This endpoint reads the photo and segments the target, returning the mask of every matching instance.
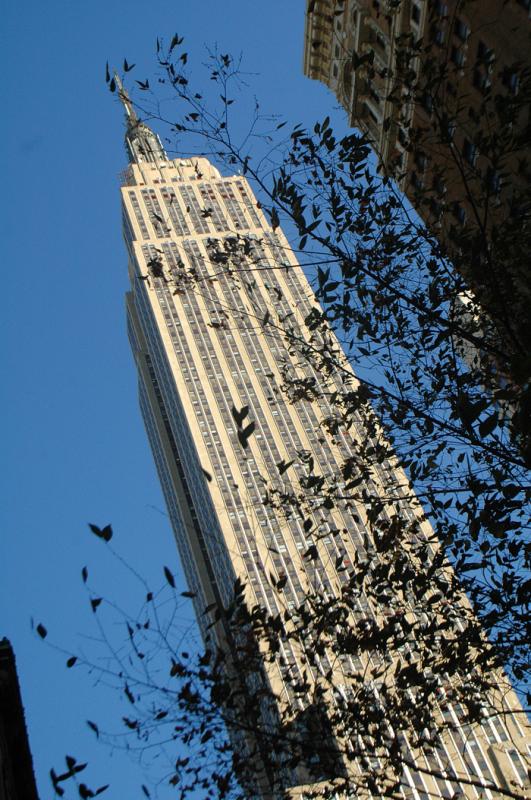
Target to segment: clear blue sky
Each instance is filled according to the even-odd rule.
[[[137,63],[136,78],[153,74],[156,36],[184,35],[193,61],[201,60],[203,46],[218,43],[223,52],[243,53],[245,68],[256,75],[250,80],[264,110],[279,113],[293,122],[312,123],[333,111],[335,100],[323,87],[302,77],[303,0],[207,0],[194,4],[186,0],[72,2],[68,0],[23,0],[5,6],[1,35],[3,135],[1,240],[3,248],[2,389],[3,524],[0,545],[0,634],[10,637],[15,650],[41,799],[52,796],[47,771],[68,752],[91,762],[93,779],[113,783],[108,798],[140,797],[141,770],[119,754],[111,755],[96,744],[84,721],[127,713],[118,700],[77,669],[66,670],[63,659],[41,642],[30,629],[30,616],[48,626],[50,639],[68,646],[85,646],[83,635],[91,632],[92,617],[79,575],[85,563],[103,593],[127,600],[130,587],[87,527],[87,521],[114,525],[116,546],[154,585],[162,582],[162,563],[178,571],[176,551],[166,517],[160,511],[164,506],[137,406],[136,381],[125,332],[123,302],[127,283],[126,259],[120,231],[119,174],[125,165],[122,115],[104,83],[104,62],[120,65],[124,56]]]

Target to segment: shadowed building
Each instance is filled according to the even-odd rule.
[[[448,256],[468,288],[456,301],[455,311],[462,320],[483,319],[482,334],[503,353],[483,366],[483,376],[493,369],[495,385],[511,385],[515,397],[508,406],[513,414],[514,437],[527,463],[531,465],[531,429],[529,425],[531,402],[529,353],[531,345],[529,254],[531,246],[531,5],[527,0],[307,0],[303,73],[329,86],[347,113],[350,125],[361,128],[376,151],[382,171],[394,179],[439,242],[431,241],[436,255]],[[467,314],[474,299],[473,317]]]
[[[486,96],[516,97],[521,89],[522,68],[530,65],[531,39],[530,5],[528,0],[443,0],[412,0],[390,3],[385,0],[307,0],[304,52],[304,74],[325,83],[334,93],[348,115],[349,123],[365,131],[386,169],[394,176],[422,216],[433,224],[439,219],[435,201],[455,202],[453,213],[457,223],[471,218],[471,208],[463,189],[460,167],[481,169],[482,155],[475,136],[481,129],[484,104]],[[485,168],[483,178],[498,203],[510,202],[518,177],[515,171],[510,177]],[[431,88],[419,95],[409,91],[428,62],[432,65]],[[409,47],[421,43],[406,65],[400,61]],[[443,112],[447,119],[447,137],[442,137],[438,118]],[[529,125],[528,107],[515,125],[521,129]],[[416,74],[408,84],[405,66]],[[419,144],[414,132],[423,131]]]
[[[23,707],[17,675],[14,653],[9,641],[5,638],[0,641],[0,800],[38,800],[31,753],[29,746]]]

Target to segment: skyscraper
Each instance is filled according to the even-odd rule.
[[[203,631],[216,619],[204,613],[205,608],[224,608],[231,602],[236,578],[245,582],[248,601],[279,615],[289,615],[313,591],[328,599],[350,582],[349,569],[369,546],[368,510],[362,504],[333,506],[322,491],[309,499],[306,515],[290,511],[290,503],[301,488],[335,481],[340,490],[345,461],[350,459],[353,477],[358,476],[359,443],[381,436],[377,423],[348,432],[338,427],[333,406],[319,389],[323,379],[301,356],[310,343],[309,321],[315,302],[310,285],[281,231],[270,226],[242,175],[224,177],[204,158],[169,160],[158,137],[138,119],[124,90],[119,89],[127,114],[126,145],[130,161],[122,186],[124,236],[128,251],[131,289],[127,297],[128,330],[139,374],[140,404],[184,569]],[[405,797],[427,798],[430,792],[452,798],[458,786],[472,798],[480,795],[466,784],[467,779],[521,786],[525,780],[524,731],[511,711],[519,706],[511,692],[506,693],[503,721],[496,715],[465,734],[460,727],[432,754],[424,769],[404,769]],[[267,667],[268,678],[290,702],[287,674],[295,672],[310,682],[334,668],[326,651],[307,664],[289,638],[284,639],[277,665]],[[371,464],[365,486],[369,495],[384,493],[384,486],[408,483],[395,461]],[[370,627],[375,616],[403,616],[399,597],[387,596],[378,610],[359,592],[355,619]],[[342,656],[337,698],[326,698],[325,703],[349,702],[349,677],[366,669],[366,661],[355,654]],[[397,513],[411,524],[419,541],[432,536],[418,503],[397,496]],[[334,380],[338,388],[355,386],[355,377],[344,354]],[[296,396],[299,377],[316,393],[313,401]],[[305,784],[311,771],[294,769],[286,783]],[[278,785],[264,791],[264,796],[281,797]],[[328,345],[338,352],[338,342],[331,333]],[[292,704],[304,713],[304,703],[298,697]],[[374,654],[373,663],[385,662],[384,656]]]

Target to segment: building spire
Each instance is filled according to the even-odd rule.
[[[114,78],[118,92],[118,96],[124,108],[126,117],[126,125],[125,142],[127,155],[130,162],[139,164],[145,162],[157,163],[161,161],[168,161],[168,157],[158,135],[151,130],[137,115],[132,102],[118,74],[114,72]]]

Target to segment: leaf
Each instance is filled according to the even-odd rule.
[[[124,57],[124,63],[123,68],[124,66],[124,72],[126,72],[126,73],[132,70],[135,66],[135,64],[133,64],[129,65],[126,59]]]
[[[86,583],[88,578],[88,571],[86,566],[84,566],[81,573],[83,582]]]
[[[106,67],[105,78],[107,85],[110,81],[110,75],[108,62],[106,62]]]
[[[90,602],[91,603],[92,611],[95,612],[98,607],[101,603],[102,602],[102,598],[92,598]]]
[[[36,631],[41,638],[45,639],[47,635],[47,629],[40,622],[36,627]]]
[[[479,428],[479,432],[482,437],[485,437],[493,433],[498,424],[499,420],[499,416],[498,412],[495,412],[486,419],[480,423]]]
[[[194,598],[197,596],[195,592],[187,591],[183,591],[182,593],[181,591],[181,596],[188,598]]]
[[[277,463],[276,465],[279,473],[281,475],[289,469],[289,467],[293,465],[294,461],[294,460],[288,461],[290,462],[285,462],[285,460],[281,460],[283,461]]]
[[[255,422],[253,421],[244,429],[238,431],[237,435],[241,445],[245,450],[248,446],[248,440],[253,433],[255,429]]]
[[[184,40],[183,37],[179,37],[176,33],[172,39],[170,44],[169,51],[170,54],[176,46],[180,45]]]
[[[146,787],[143,783],[141,787],[143,792],[146,797],[150,798],[150,793],[147,787]]]
[[[94,524],[89,523],[89,528],[97,537],[102,539],[107,542],[111,541],[112,535],[112,528],[110,524],[106,525],[103,529],[98,526]]]
[[[271,224],[273,231],[277,229],[278,228],[280,223],[278,213],[275,207],[273,207],[270,212],[270,213]]]
[[[169,585],[173,588],[175,588],[175,581],[174,577],[172,573],[166,565],[164,568],[164,573],[167,581]]]
[[[72,656],[67,660],[66,664],[67,668],[72,668],[75,664],[77,661],[77,657],[73,656]]]
[[[205,477],[209,483],[212,482],[213,479],[211,473],[202,467],[202,471]]]
[[[95,796],[101,794],[109,788],[109,784],[99,787],[95,792]]]
[[[62,797],[64,794],[64,790],[58,785],[59,779],[54,770],[53,767],[50,771],[50,776],[54,790],[57,796]]]
[[[114,93],[116,90],[116,82],[114,76],[109,83],[109,88],[112,93]]]
[[[318,551],[316,545],[311,545],[308,549],[303,555],[304,558],[306,558],[310,560],[314,560],[318,558]]]
[[[104,541],[109,542],[111,539],[113,534],[111,525],[109,524],[103,528],[102,533],[102,537]]]
[[[95,733],[97,738],[99,738],[99,729],[97,725],[97,724],[90,720],[87,720],[86,723],[89,728]]]

